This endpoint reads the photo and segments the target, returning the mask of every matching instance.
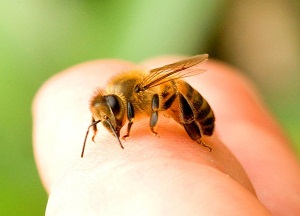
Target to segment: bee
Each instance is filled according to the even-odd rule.
[[[86,142],[90,128],[92,128],[94,133],[92,138],[93,142],[97,132],[97,124],[101,122],[108,131],[117,138],[119,144],[122,149],[124,148],[120,140],[120,131],[127,121],[127,132],[122,138],[124,139],[130,136],[130,131],[135,120],[141,118],[146,117],[150,118],[149,126],[152,133],[158,135],[155,129],[158,121],[158,117],[160,113],[172,118],[181,125],[182,125],[191,139],[206,147],[211,151],[213,149],[201,140],[202,135],[210,136],[213,134],[215,118],[212,108],[199,92],[181,78],[197,75],[205,71],[196,67],[207,60],[208,54],[201,54],[161,67],[153,69],[148,72],[140,70],[133,70],[122,73],[110,79],[105,90],[98,89],[92,97],[90,101],[90,109],[92,116],[92,122],[87,130],[82,149],[81,157],[83,157]]]

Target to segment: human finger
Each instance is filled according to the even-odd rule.
[[[48,82],[42,89],[36,98],[35,109],[35,139],[37,160],[46,186],[50,191],[54,181],[62,182],[63,186],[67,179],[61,177],[63,173],[68,173],[70,166],[77,167],[75,170],[81,170],[83,163],[87,163],[84,167],[91,171],[106,168],[112,166],[117,163],[122,168],[123,163],[130,164],[134,171],[146,164],[135,162],[151,161],[158,158],[162,165],[173,162],[190,162],[198,164],[203,164],[215,168],[225,174],[230,176],[241,185],[248,190],[253,192],[245,174],[239,164],[234,157],[218,139],[214,138],[206,141],[215,149],[211,154],[204,148],[192,142],[181,127],[174,122],[170,122],[168,118],[160,120],[160,131],[161,137],[158,139],[149,134],[147,129],[148,125],[148,121],[144,120],[136,123],[137,127],[125,145],[126,152],[121,150],[117,144],[115,138],[103,130],[101,130],[97,141],[102,145],[93,145],[89,141],[87,145],[93,150],[86,154],[85,162],[80,161],[79,158],[75,158],[76,152],[80,152],[81,144],[79,136],[85,130],[83,126],[90,114],[87,108],[81,104],[87,104],[87,99],[94,88],[102,84],[112,75],[127,67],[132,67],[130,63],[111,61],[102,61],[85,64],[71,69],[59,75]],[[107,73],[99,75],[99,71],[106,71]],[[91,167],[96,164],[97,164],[97,169]],[[161,166],[157,170],[164,171]],[[228,169],[229,164],[231,167],[237,169]],[[73,170],[70,174],[78,173]],[[172,131],[177,133],[170,135]],[[66,83],[69,83],[67,90]],[[111,172],[116,171],[111,168]],[[53,104],[56,105],[53,110]],[[73,179],[75,183],[77,179]],[[61,178],[61,181],[56,179]]]

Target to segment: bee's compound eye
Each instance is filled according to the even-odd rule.
[[[113,95],[106,95],[108,96],[104,96],[106,100],[106,101],[111,108],[113,112],[115,115],[119,113],[120,111],[120,106],[119,102],[117,98],[117,96]]]

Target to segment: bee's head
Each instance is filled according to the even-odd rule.
[[[113,135],[116,137],[121,147],[124,148],[119,138],[120,134],[120,130],[123,126],[124,114],[124,108],[123,104],[121,100],[118,96],[114,95],[104,95],[102,91],[98,90],[95,95],[91,98],[90,105],[90,109],[92,113],[93,121],[91,125],[89,126],[85,137],[81,155],[83,157],[87,138],[89,133],[89,129],[96,126],[100,121],[106,129]],[[94,135],[92,140],[94,141],[94,137],[97,131],[94,127]]]
[[[119,138],[120,132],[120,130],[123,125],[124,109],[124,107],[120,98],[116,95],[110,94],[112,95],[104,95],[102,91],[97,91],[95,95],[96,96],[93,96],[90,102],[90,109],[92,113],[94,120],[96,121],[100,120],[104,126],[108,131],[114,135],[116,133]]]

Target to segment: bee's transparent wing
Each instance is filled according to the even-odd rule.
[[[167,65],[157,68],[150,70],[149,75],[146,76],[140,86],[141,91],[142,90],[146,90],[155,86],[157,86],[169,81],[186,77],[197,75],[201,73],[207,71],[204,69],[202,69],[198,67],[201,63],[205,62],[208,58],[208,54],[201,54],[203,55],[198,55]]]

